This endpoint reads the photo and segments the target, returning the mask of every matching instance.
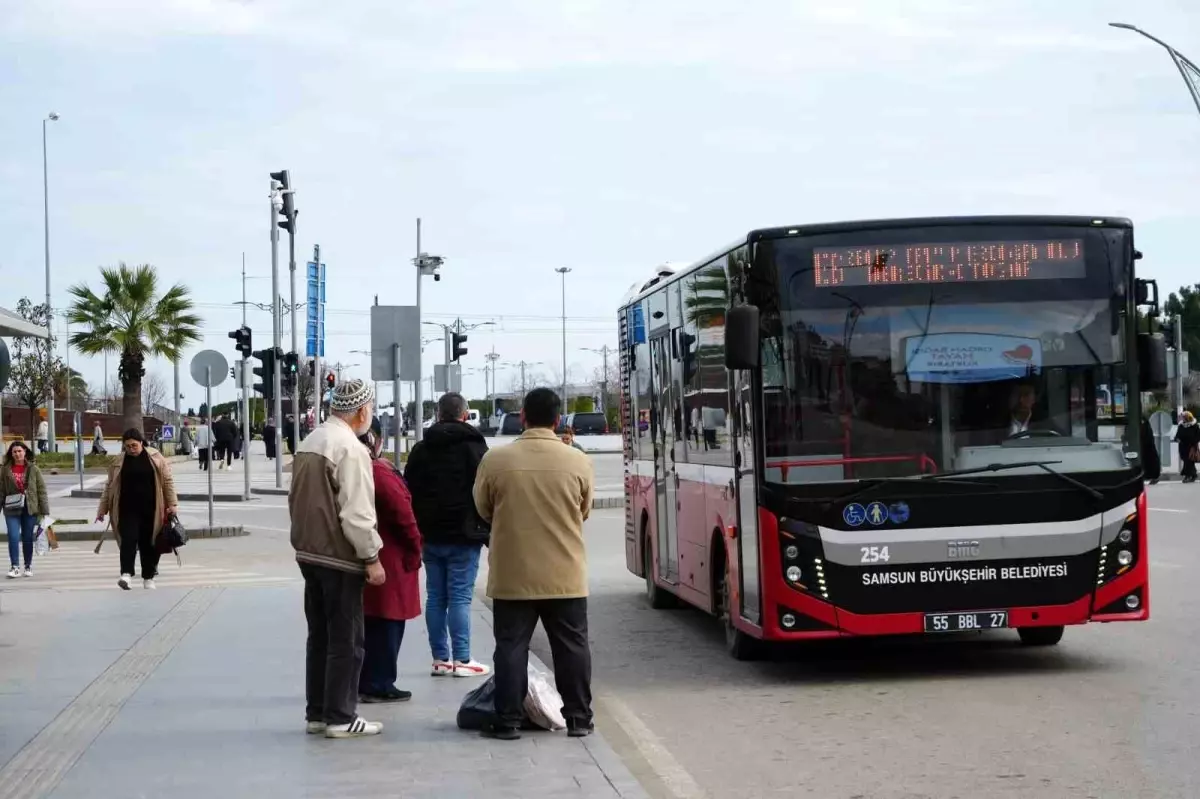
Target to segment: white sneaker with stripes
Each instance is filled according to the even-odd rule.
[[[325,737],[338,739],[371,736],[381,734],[383,727],[382,723],[367,721],[361,717],[356,717],[354,721],[348,724],[338,725],[328,725],[325,730]]]

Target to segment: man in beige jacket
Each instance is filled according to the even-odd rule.
[[[563,699],[563,712],[570,737],[583,737],[592,731],[591,690],[591,662],[587,624],[588,581],[583,526],[592,506],[594,477],[589,456],[563,443],[554,432],[560,416],[560,400],[553,391],[541,387],[526,395],[521,415],[527,432],[509,446],[489,450],[479,466],[473,494],[479,515],[491,524],[487,595],[493,599],[494,635],[495,719],[483,734],[503,740],[518,739],[526,690],[529,643],[539,618],[550,641],[557,688]]]
[[[332,391],[329,419],[304,440],[294,458],[288,499],[292,543],[305,583],[305,612],[308,625],[306,676],[307,732],[333,738],[349,738],[379,734],[383,724],[367,721],[357,715],[357,689],[364,653],[363,584],[382,585],[387,577],[378,557],[382,544],[378,531],[370,453],[356,437],[371,428],[373,386],[357,378],[338,384]]]

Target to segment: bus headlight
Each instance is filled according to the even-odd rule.
[[[1130,528],[1126,527],[1121,529],[1118,535],[1118,540],[1122,543],[1127,544],[1133,539],[1133,532]]]
[[[796,626],[796,617],[792,614],[786,613],[781,617],[781,622],[784,627],[790,629]]]
[[[1133,556],[1131,552],[1127,550],[1122,550],[1118,553],[1117,560],[1121,566],[1128,566],[1133,560]]]
[[[802,574],[801,569],[797,566],[788,566],[785,575],[789,582],[797,583],[801,580]]]
[[[785,557],[789,560],[796,560],[799,556],[799,549],[795,544],[789,545],[785,548]]]
[[[1130,594],[1125,599],[1125,606],[1131,610],[1136,610],[1140,605],[1140,598],[1135,594]]]

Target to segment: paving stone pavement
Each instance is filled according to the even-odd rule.
[[[414,692],[411,703],[360,708],[368,718],[385,722],[385,732],[378,738],[338,741],[303,734],[304,624],[300,586],[92,593],[86,607],[70,604],[71,596],[57,593],[45,603],[30,604],[34,594],[22,592],[0,617],[0,645],[15,655],[8,673],[0,679],[0,709],[22,723],[0,734],[0,798],[67,799],[115,795],[130,797],[309,797],[353,794],[404,797],[642,797],[646,796],[600,734],[588,739],[568,739],[564,733],[528,733],[518,742],[494,742],[456,728],[455,718],[461,699],[479,680],[428,677],[429,653],[422,619],[410,620],[401,651],[399,686]],[[486,663],[492,654],[490,616],[480,605],[473,613],[473,655]],[[84,714],[92,704],[118,701],[97,696],[97,686],[127,684],[116,712]],[[58,741],[37,732],[65,725],[71,718],[70,735]],[[56,663],[54,683],[40,681],[48,663]],[[61,663],[66,654],[80,649],[77,663]],[[35,762],[44,772],[36,779],[27,772]],[[140,652],[150,646],[156,657],[148,661]],[[72,632],[86,624],[86,636]],[[33,624],[38,634],[22,633]]]

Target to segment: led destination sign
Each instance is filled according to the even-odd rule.
[[[1082,238],[1057,240],[1014,240],[991,242],[962,242],[851,246],[813,248],[814,286],[823,287],[981,282],[1083,278],[1086,273]]]

